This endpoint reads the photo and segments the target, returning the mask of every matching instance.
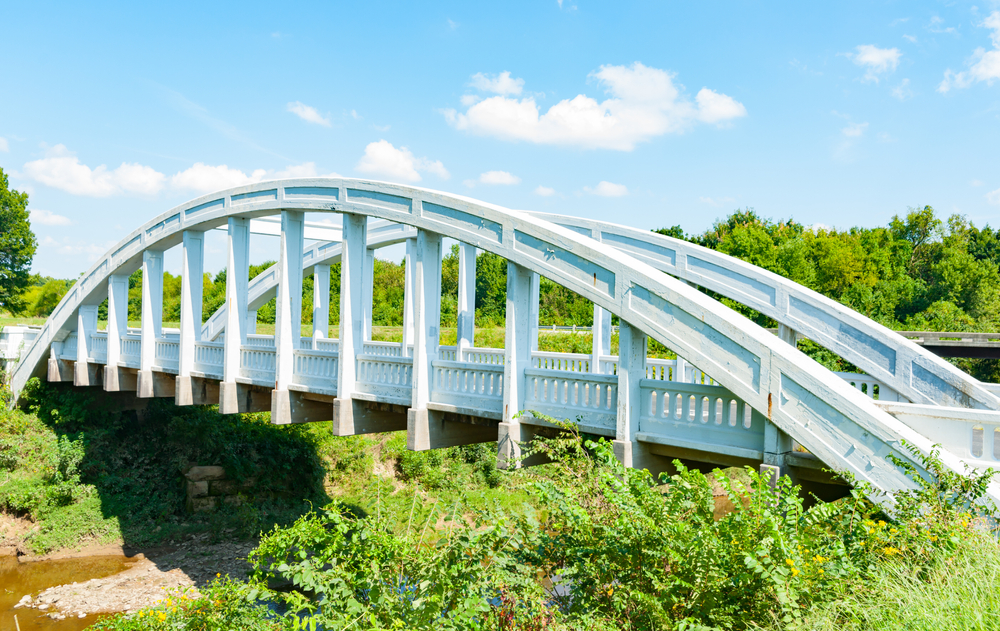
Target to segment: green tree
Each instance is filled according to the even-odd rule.
[[[37,245],[37,240],[31,229],[28,210],[28,195],[9,188],[7,176],[0,167],[0,307],[12,313],[20,313],[25,305],[21,295],[31,282],[30,268]]]

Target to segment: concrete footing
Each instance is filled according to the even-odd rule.
[[[276,424],[285,424],[328,421],[333,418],[333,409],[332,400],[317,400],[301,392],[285,390],[272,390],[271,395],[271,423]]]
[[[417,451],[496,441],[498,434],[496,426],[475,424],[448,419],[445,412],[426,409],[409,409],[407,415],[407,449]]]
[[[74,366],[75,362],[64,360],[50,356],[48,360],[47,371],[47,381],[51,382],[74,381]]]
[[[108,392],[117,392],[121,391],[136,392],[138,385],[138,376],[135,370],[120,367],[114,368],[105,367],[104,374],[104,390]]]
[[[404,407],[388,404],[382,404],[350,399],[335,398],[333,402],[333,434],[337,436],[349,436],[359,434],[377,433],[406,430],[407,426],[407,415]]]
[[[183,377],[179,376],[176,378],[175,393],[175,405],[181,406],[194,405],[213,405],[219,403],[219,382],[212,380],[196,377],[187,376]]]
[[[169,374],[148,370],[138,370],[137,395],[140,398],[148,398],[175,397],[175,393],[176,381],[174,376]]]
[[[219,411],[223,414],[249,413],[271,411],[271,391],[265,388],[232,382],[219,382]]]
[[[77,361],[74,366],[74,371],[73,382],[74,386],[98,386],[103,384],[103,366],[99,364],[94,364],[89,362],[83,363]]]

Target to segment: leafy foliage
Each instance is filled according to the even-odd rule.
[[[8,176],[0,168],[0,308],[12,313],[20,313],[25,305],[22,294],[30,282],[30,268],[37,245],[37,240],[31,229],[28,208],[28,195],[9,188]]]

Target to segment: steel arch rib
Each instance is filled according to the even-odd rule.
[[[80,306],[104,301],[109,274],[132,272],[146,249],[166,249],[178,243],[184,230],[205,230],[223,225],[230,216],[259,217],[290,209],[318,212],[347,212],[379,218],[434,232],[490,251],[560,283],[622,318],[682,356],[766,416],[827,464],[883,491],[912,486],[912,482],[885,458],[892,453],[905,457],[904,439],[926,453],[933,447],[927,439],[876,406],[870,399],[794,348],[698,290],[613,247],[531,215],[463,197],[428,190],[373,181],[332,178],[311,178],[258,183],[204,196],[158,216],[122,240],[69,291],[39,333],[14,372],[11,386],[19,394],[28,378],[43,366],[51,343],[68,334],[67,326]],[[943,453],[945,464],[960,472],[962,462],[951,453]]]

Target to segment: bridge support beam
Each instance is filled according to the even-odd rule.
[[[498,468],[513,468],[521,465],[522,445],[530,441],[533,432],[519,421],[518,415],[524,408],[525,395],[524,372],[531,364],[531,323],[532,273],[527,269],[508,260],[507,271],[506,324],[505,335],[505,357],[503,391],[503,413],[498,435],[499,450]]]
[[[414,280],[414,270],[416,251],[416,239],[407,239],[405,248],[404,269],[404,302],[403,325],[401,348],[401,356],[410,356],[410,347],[413,343],[414,333],[414,308],[413,303],[415,295]]]
[[[47,365],[47,382],[56,382],[69,381],[73,379],[73,363],[60,358],[63,346],[63,341],[53,342],[50,346],[49,357]]]
[[[249,218],[229,217],[228,222],[228,260],[226,280],[227,322],[224,342],[223,369],[224,380],[220,383],[219,410],[222,414],[244,413],[257,410],[259,403],[253,404],[254,398],[250,388],[244,384],[238,384],[236,380],[240,375],[241,347],[247,343],[247,328],[249,259]]]
[[[363,318],[364,328],[363,337],[364,341],[372,341],[372,325],[374,270],[375,250],[371,248],[366,247],[365,252],[363,275],[363,286],[362,305],[364,312]]]
[[[339,327],[337,396],[333,402],[333,435],[342,436],[403,430],[406,426],[406,416],[396,406],[375,404],[353,397],[357,392],[357,356],[364,353],[364,328],[363,287],[365,259],[367,254],[367,217],[344,212],[340,288],[340,323]],[[410,265],[408,261],[406,274],[410,273]]]
[[[74,386],[94,386],[99,385],[99,377],[100,365],[89,363],[88,358],[92,355],[93,345],[92,335],[97,331],[98,305],[84,305],[78,308],[77,325],[77,355],[74,370]]]
[[[312,336],[314,340],[329,338],[330,290],[330,265],[315,265],[313,271],[313,289]]]
[[[764,429],[764,451],[763,462],[759,467],[760,474],[766,478],[772,488],[776,487],[779,478],[783,475],[788,475],[795,479],[792,470],[787,464],[787,456],[794,451],[794,443],[791,437],[767,418]],[[797,332],[789,326],[779,323],[778,336],[782,341],[795,347],[799,338]]]
[[[539,350],[539,322],[540,300],[540,275],[536,273],[532,272],[529,302],[530,311],[529,316],[529,340],[531,352]]]
[[[289,389],[293,379],[295,352],[300,347],[301,333],[302,260],[304,245],[304,212],[287,210],[281,212],[281,241],[278,268],[279,281],[278,285],[275,332],[276,356],[275,388],[271,393],[271,422],[277,424],[323,421],[331,420],[333,413],[331,401],[309,396]]]
[[[162,336],[162,300],[163,278],[163,251],[147,250],[143,252],[142,277],[141,329],[140,350],[140,369],[138,375],[138,386],[137,397],[142,398],[152,398],[158,396],[174,396],[172,384],[168,395],[165,391],[161,380],[154,377],[153,367],[155,362],[156,343]]]
[[[201,340],[202,320],[204,240],[204,232],[185,231],[182,236],[182,279],[180,313],[180,325],[178,375],[176,379],[175,404],[181,406],[195,404],[195,386],[191,373],[194,368],[196,345]],[[198,392],[200,399],[203,392]]]
[[[611,318],[612,314],[598,305],[594,305],[593,311],[592,346],[591,373],[599,374],[603,372],[601,369],[601,357],[610,354],[611,338]]]
[[[647,469],[655,476],[669,468],[669,459],[652,454],[648,446],[638,441],[636,437],[640,429],[640,419],[642,411],[642,400],[639,382],[646,377],[647,337],[640,329],[633,327],[624,321],[620,321],[619,327],[618,384],[616,437],[612,445],[616,457],[626,468]]]
[[[107,354],[104,375],[104,389],[109,392],[126,391],[135,391],[137,387],[137,375],[131,371],[119,366],[121,355],[121,349],[122,339],[127,332],[128,289],[129,275],[124,274],[110,275],[108,282]]]
[[[457,328],[456,339],[456,361],[465,361],[465,350],[475,346],[475,310],[476,288],[476,247],[462,242],[459,246],[459,270],[456,324]]]

